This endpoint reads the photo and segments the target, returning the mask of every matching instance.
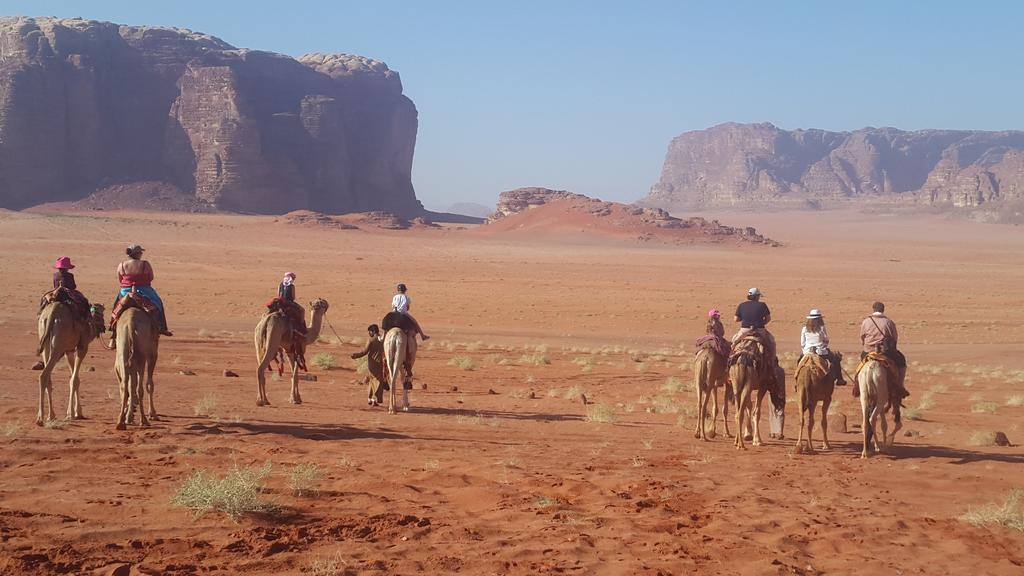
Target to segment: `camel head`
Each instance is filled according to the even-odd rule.
[[[325,300],[321,298],[317,298],[310,303],[311,310],[317,311],[326,312],[330,304]]]
[[[104,305],[97,303],[93,303],[90,310],[100,317],[104,317],[105,309]]]

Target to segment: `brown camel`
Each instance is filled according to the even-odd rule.
[[[70,393],[67,415],[68,419],[84,419],[79,400],[79,372],[91,341],[99,337],[99,329],[93,323],[77,318],[70,306],[64,302],[54,301],[45,305],[40,313],[38,321],[39,343],[36,353],[41,355],[43,367],[39,377],[39,407],[36,423],[40,426],[44,424],[44,397],[48,404],[48,420],[55,420],[52,396],[52,373],[56,365],[62,357],[66,358],[71,373],[70,382]],[[101,317],[103,313],[102,305],[94,305]]]
[[[293,405],[302,403],[298,387],[299,364],[295,355],[290,351],[293,327],[291,321],[283,311],[267,312],[259,322],[255,330],[255,342],[258,364],[257,374],[258,386],[257,406],[262,406],[271,404],[265,393],[266,382],[265,373],[279,351],[283,351],[291,366],[291,384],[290,401]],[[323,318],[329,306],[328,301],[318,298],[310,303],[312,319],[308,330],[305,335],[305,346],[310,345],[318,339],[321,330]]]
[[[694,361],[694,378],[697,391],[698,421],[694,437],[705,441],[708,439],[705,427],[705,422],[708,402],[710,397],[713,403],[712,422],[712,438],[717,434],[718,403],[717,390],[720,385],[726,390],[723,406],[723,418],[727,437],[731,436],[728,424],[728,406],[731,387],[728,381],[727,359],[715,350],[706,347],[701,349],[696,353]]]
[[[759,424],[762,401],[769,388],[765,372],[767,369],[764,357],[764,347],[755,337],[744,337],[734,344],[733,353],[729,360],[729,379],[733,383],[736,415],[736,425],[735,448],[745,450],[744,431],[752,428],[751,436],[754,446],[761,446],[763,442],[760,435]],[[752,400],[751,396],[756,391],[756,400]]]
[[[823,438],[822,449],[827,450],[831,448],[827,435],[828,429],[827,416],[835,386],[835,377],[830,373],[828,360],[816,353],[810,353],[804,355],[797,367],[795,379],[795,389],[801,412],[800,426],[795,450],[798,454],[804,450],[804,435],[806,423],[806,452],[813,453],[812,434],[814,423],[814,413],[818,402],[822,402],[821,427]],[[835,355],[837,361],[841,362],[842,356],[838,351]]]
[[[117,430],[125,430],[127,423],[133,420],[133,411],[138,407],[142,427],[149,426],[149,420],[159,420],[154,403],[154,390],[153,375],[158,357],[160,330],[159,322],[142,309],[133,307],[122,311],[116,323],[116,347],[114,369],[119,382],[121,404]],[[149,397],[148,417],[143,405],[144,397],[147,393]]]
[[[386,372],[389,382],[390,392],[388,413],[395,414],[397,390],[401,385],[402,393],[402,410],[408,412],[411,407],[409,399],[409,391],[412,387],[412,369],[415,363],[418,345],[415,330],[402,331],[401,328],[394,327],[388,330],[385,336],[384,345]]]

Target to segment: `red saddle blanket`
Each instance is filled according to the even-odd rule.
[[[90,305],[87,299],[82,293],[75,290],[68,289],[62,286],[44,294],[41,299],[40,304],[40,310],[48,304],[52,302],[61,302],[67,304],[72,310],[76,316],[86,320],[91,313]]]
[[[159,322],[159,310],[153,302],[144,296],[136,292],[130,292],[119,298],[111,312],[110,328],[114,328],[118,319],[123,312],[130,308],[137,308],[142,310],[148,314],[155,322]]]

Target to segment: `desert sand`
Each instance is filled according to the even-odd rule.
[[[831,212],[714,214],[728,225],[751,226],[785,246],[664,245],[590,236],[559,238],[443,227],[398,231],[287,224],[269,217],[95,212],[63,214],[0,212],[2,267],[0,329],[0,565],[2,574],[849,574],[1021,574],[1024,570],[1024,533],[999,526],[975,527],[958,518],[1021,487],[1024,448],[975,444],[987,432],[1003,431],[1014,444],[1024,442],[1024,408],[1009,399],[1024,392],[1024,270],[1022,229],[923,216]],[[712,306],[730,314],[751,285],[763,290],[790,379],[804,314],[821,307],[836,349],[855,357],[859,321],[878,298],[901,329],[901,346],[911,362],[907,406],[916,409],[890,454],[860,460],[859,409],[847,388],[837,388],[834,411],[847,416],[850,432],[831,431],[832,451],[794,455],[798,414],[788,405],[785,439],[737,453],[721,427],[709,443],[693,439],[692,344]],[[86,419],[36,428],[36,307],[58,255],[72,256],[80,289],[109,306],[115,293],[115,269],[129,241],[145,245],[176,336],[162,339],[155,396],[160,422],[116,432],[117,397],[112,353],[92,344],[80,394]],[[318,380],[300,382],[304,405],[287,404],[287,381],[269,381],[270,407],[257,407],[252,329],[285,270],[296,271],[299,300],[326,298],[331,304],[322,340],[307,355],[332,354],[335,368],[309,367]],[[347,356],[363,347],[366,325],[380,321],[397,282],[408,283],[414,312],[432,338],[420,350],[412,412],[393,415],[367,406],[363,376]],[[197,470],[221,476],[232,468],[269,464],[263,497],[279,506],[277,515],[198,515],[171,504],[172,494]],[[300,496],[289,487],[290,472],[302,465],[317,465],[323,477]],[[68,371],[55,372],[56,412],[66,410]]]

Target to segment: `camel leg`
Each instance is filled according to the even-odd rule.
[[[745,409],[749,406],[750,398],[749,399],[750,389],[746,385],[734,391],[734,396],[736,403],[734,407],[736,411],[736,420],[737,432],[734,444],[737,449],[746,450],[743,431],[744,429],[744,417]],[[749,419],[749,415],[746,417]]]
[[[888,452],[889,445],[888,442],[888,425],[884,406],[880,406],[876,411],[881,430],[881,437],[875,435],[876,451],[883,454]]]
[[[147,364],[146,369],[145,391],[148,396],[149,410],[148,416],[151,420],[158,421],[160,420],[155,407],[154,398],[154,393],[155,385],[153,377],[156,361],[156,351],[154,351],[153,356]]]
[[[43,357],[44,366],[39,376],[39,385],[40,389],[39,400],[39,408],[37,416],[36,424],[40,426],[44,425],[44,415],[46,420],[54,420],[55,416],[52,399],[52,373],[61,355],[48,352],[44,350]],[[47,402],[49,410],[47,415]]]
[[[389,388],[389,399],[388,414],[395,414],[395,409],[397,397],[396,387],[401,384],[395,376],[395,374],[389,372],[390,381]]]
[[[71,373],[69,389],[69,400],[67,408],[66,419],[69,420],[82,418],[79,403],[79,370],[84,356],[76,349],[67,353],[66,358],[69,369]]]
[[[827,398],[823,401],[821,417],[821,426],[823,437],[822,450],[830,450],[831,448],[828,438],[828,427],[827,416],[829,407],[831,402],[831,398]]]
[[[803,439],[805,428],[805,411],[801,407],[800,417],[800,421],[798,429],[798,436],[795,447],[795,453],[800,454],[803,450]]]
[[[733,437],[729,429],[728,408],[730,404],[729,399],[729,394],[732,389],[732,384],[727,381],[724,388],[722,409],[723,421],[725,429],[726,438]]]
[[[753,407],[752,421],[753,429],[753,446],[762,446],[763,442],[760,433],[759,427],[761,408],[765,394],[767,390],[763,387],[757,391],[756,403]]]
[[[118,422],[116,428],[118,430],[126,430],[126,424],[130,408],[130,394],[128,389],[129,385],[128,375],[122,372],[116,364],[115,369],[118,380],[121,404]]]
[[[270,403],[266,396],[266,373],[271,361],[271,357],[269,351],[268,352],[260,363],[257,370],[257,382],[258,386],[256,406],[262,406],[269,405]]]
[[[297,405],[302,403],[299,393],[298,386],[298,380],[299,368],[297,359],[291,359],[291,366],[292,370],[291,383],[290,403]]]
[[[405,412],[410,412],[411,406],[409,395],[409,390],[405,389],[403,383],[402,400],[402,410]]]
[[[862,387],[860,396],[862,411],[862,427],[863,445],[861,458],[869,458],[869,445],[871,434],[870,426],[872,426],[871,411],[871,407],[869,406],[868,391]]]
[[[133,367],[133,378],[132,385],[135,395],[135,405],[137,405],[140,418],[140,427],[146,427],[151,426],[144,407],[144,397],[145,393],[144,386],[144,378],[145,374],[144,367]]]
[[[695,428],[694,437],[698,439],[706,440],[703,423],[704,422],[705,414],[704,407],[705,403],[704,401],[706,394],[703,388],[702,382],[698,380],[696,383],[697,405],[697,422]]]
[[[806,444],[807,452],[813,454],[815,451],[813,447],[813,430],[815,421],[814,416],[816,406],[815,406],[813,401],[807,411],[807,437]]]
[[[719,413],[718,395],[717,397],[718,386],[716,385],[710,390],[711,397],[710,399],[712,403],[712,437],[717,437],[717,420]]]
[[[706,417],[708,413],[709,394],[709,390],[706,389],[702,391],[700,401],[699,414],[698,416],[700,420],[699,424],[700,434],[700,439],[704,441],[708,440],[706,429]]]

